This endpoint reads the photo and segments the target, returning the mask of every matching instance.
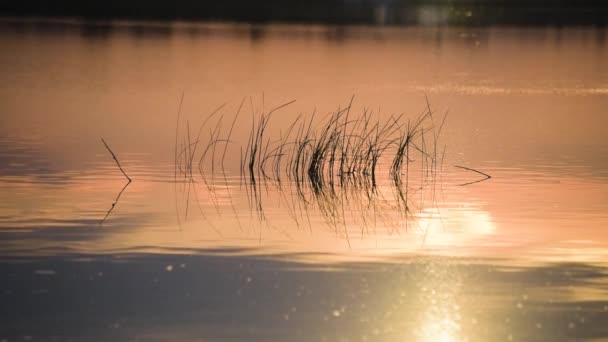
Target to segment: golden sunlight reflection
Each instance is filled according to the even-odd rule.
[[[455,322],[448,318],[434,317],[436,318],[429,317],[429,321],[421,328],[420,335],[420,341],[429,342],[449,342],[460,341],[460,339],[456,337],[459,330],[459,325]]]
[[[417,341],[424,342],[445,342],[462,341],[463,339],[461,328],[462,319],[461,314],[462,309],[460,305],[462,285],[462,280],[456,269],[453,269],[448,266],[431,263],[426,266],[423,274],[422,287],[418,289],[420,291],[417,296],[421,310],[415,320],[415,337]]]
[[[497,229],[495,224],[491,217],[490,213],[473,208],[444,208],[445,212],[439,213],[435,210],[431,209],[425,209],[420,217],[418,224],[419,228],[425,236],[425,245],[459,245],[494,234]]]

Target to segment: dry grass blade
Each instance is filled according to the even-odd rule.
[[[121,166],[116,156],[109,146],[108,145],[102,137],[101,139],[102,143],[103,143],[108,151],[109,151],[118,167],[122,173],[127,179],[129,183],[133,180],[126,174],[126,173]]]
[[[485,181],[491,178],[493,178],[488,174],[483,172],[472,168],[456,165],[453,166],[459,168],[460,168],[465,170],[474,172],[484,176],[485,178],[471,182],[463,183],[458,185],[461,186],[469,185]]]

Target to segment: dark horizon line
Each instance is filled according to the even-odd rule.
[[[274,23],[355,25],[402,26],[424,25],[499,26],[608,26],[608,1],[590,0],[573,1],[565,0],[460,0],[451,2],[435,0],[291,0],[267,0],[256,3],[245,0],[226,0],[219,2],[188,0],[176,0],[172,2],[161,0],[107,0],[103,2],[84,2],[77,0],[60,0],[49,2],[42,0],[24,0],[0,4],[0,16],[22,18],[26,17],[51,18],[73,17],[87,21],[106,20],[209,21],[261,24]]]

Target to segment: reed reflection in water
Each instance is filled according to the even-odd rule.
[[[290,225],[300,230],[306,226],[312,232],[311,216],[323,218],[324,222],[337,237],[344,240],[351,248],[351,237],[362,239],[373,234],[392,235],[411,229],[425,233],[441,225],[441,215],[436,203],[437,182],[443,167],[444,147],[438,143],[447,114],[437,117],[427,99],[425,110],[415,118],[408,118],[403,114],[379,117],[366,107],[361,114],[352,112],[354,96],[346,107],[322,116],[320,123],[315,121],[315,112],[308,118],[299,115],[285,130],[274,128],[274,132],[279,131],[279,137],[267,135],[271,116],[296,101],[292,101],[256,115],[252,99],[249,98],[253,123],[246,145],[231,135],[246,100],[242,100],[227,129],[223,132],[224,117],[221,106],[202,119],[200,126],[191,133],[191,122],[187,121],[180,137],[180,122],[182,98],[177,116],[175,155],[175,181],[176,202],[185,202],[184,208],[176,205],[178,225],[182,219],[186,220],[195,204],[205,221],[220,236],[222,231],[207,216],[222,215],[222,209],[228,209],[242,231],[243,226],[232,197],[231,188],[224,163],[227,153],[233,156],[240,152],[239,187],[244,190],[251,215],[255,215],[260,223],[273,228],[272,219],[266,215],[263,202],[273,197],[293,221]],[[475,169],[455,165],[460,169],[470,172],[478,178],[458,185],[466,186],[489,180],[491,176]],[[202,208],[199,193],[215,208],[215,212],[207,213]],[[424,219],[425,227],[420,226],[419,219]],[[288,229],[283,234],[289,238]]]

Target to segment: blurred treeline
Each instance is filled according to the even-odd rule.
[[[603,26],[608,23],[608,1],[602,0],[257,0],[217,0],[213,1],[197,0],[97,0],[90,1],[77,0],[5,0],[0,2],[0,16],[62,17],[76,17],[88,19],[196,20],[262,23],[270,22],[293,23],[389,25],[510,25],[517,26],[558,25],[594,25]]]

